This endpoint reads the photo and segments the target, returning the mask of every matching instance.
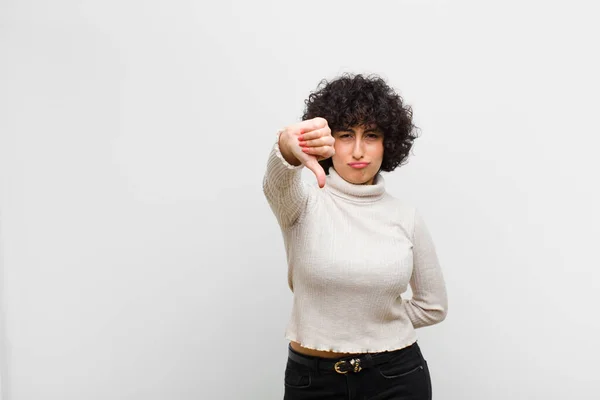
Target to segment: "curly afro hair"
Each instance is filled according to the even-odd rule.
[[[384,134],[384,153],[382,165],[380,170],[390,172],[406,162],[414,140],[418,137],[417,128],[412,122],[412,108],[403,103],[403,99],[380,77],[375,75],[364,76],[360,74],[344,74],[331,81],[322,80],[315,91],[311,93],[305,101],[305,110],[301,120],[307,120],[317,117],[321,117],[326,119],[332,132],[354,126],[369,126],[374,125]],[[332,158],[319,161],[326,173],[333,164]]]

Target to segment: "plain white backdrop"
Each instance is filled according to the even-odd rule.
[[[1,376],[2,400],[101,400],[282,399],[287,345],[283,336],[291,304],[282,238],[260,187],[266,159],[278,128],[300,120],[305,99],[322,78],[332,78],[343,72],[377,73],[388,80],[412,107],[421,132],[409,164],[386,176],[389,192],[420,207],[435,240],[449,290],[449,315],[442,324],[418,330],[421,347],[430,364],[435,400],[597,399],[599,382],[600,204],[599,78],[597,5],[590,1],[222,1],[3,1],[0,5],[0,156]]]

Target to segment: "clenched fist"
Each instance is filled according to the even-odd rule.
[[[335,140],[332,136],[327,121],[323,118],[318,117],[313,119],[304,121],[287,127],[283,130],[279,138],[279,144],[280,150],[284,158],[292,165],[298,165],[302,164],[309,169],[315,174],[320,188],[325,187],[326,176],[325,172],[318,161],[331,157],[335,154],[334,145]]]

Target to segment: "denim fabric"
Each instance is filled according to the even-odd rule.
[[[416,342],[405,348],[389,352],[390,357],[387,363],[363,369],[355,373],[340,374],[332,370],[324,371],[316,366],[315,360],[332,361],[328,359],[299,355],[314,362],[312,367],[298,363],[288,358],[285,373],[284,383],[285,389],[284,400],[432,400],[432,392],[430,376],[428,366]]]

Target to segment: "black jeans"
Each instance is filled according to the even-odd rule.
[[[417,343],[402,349],[388,352],[374,353],[335,359],[330,359],[303,355],[296,352],[290,347],[285,373],[284,383],[285,387],[284,400],[432,400],[431,382],[428,366]]]

